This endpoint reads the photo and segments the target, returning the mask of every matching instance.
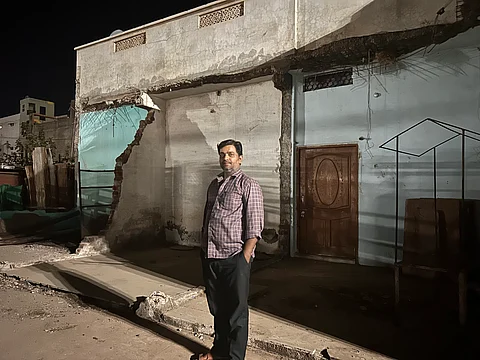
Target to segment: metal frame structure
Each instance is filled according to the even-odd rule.
[[[469,138],[474,140],[480,142],[480,138],[473,137],[472,135],[476,135],[480,137],[480,133],[441,121],[430,118],[426,118],[396,135],[380,145],[379,148],[396,152],[396,171],[395,202],[396,209],[395,224],[395,265],[398,261],[399,205],[399,154],[402,154],[419,158],[430,152],[433,152],[434,191],[435,215],[435,227],[436,237],[438,237],[437,230],[437,156],[437,148],[447,143],[456,138],[461,137],[461,191],[460,238],[462,239],[464,228],[464,216],[465,184],[465,139]],[[419,126],[428,122],[437,125],[455,134],[443,141],[442,141],[419,154],[412,153],[405,151],[399,150],[400,137]],[[395,148],[386,146],[395,139]]]
[[[400,271],[402,264],[398,262],[399,204],[399,154],[403,154],[419,158],[428,153],[433,152],[434,201],[435,221],[435,238],[438,243],[438,231],[437,226],[438,222],[437,207],[437,148],[450,141],[461,136],[461,188],[460,233],[460,242],[462,249],[464,246],[465,224],[465,142],[467,138],[480,142],[480,138],[475,138],[472,134],[480,137],[480,133],[468,129],[430,118],[426,118],[391,138],[379,146],[379,148],[395,152],[396,156],[396,175],[395,198],[396,213],[395,220],[395,262],[394,266],[395,290],[395,308],[398,313],[400,301]],[[437,125],[453,133],[453,135],[426,150],[420,154],[416,154],[400,150],[399,146],[400,142],[400,137],[419,126],[428,122]],[[458,269],[458,274],[459,323],[463,325],[466,323],[467,301],[467,270],[462,263],[461,269]],[[418,266],[410,265],[416,268],[439,272],[446,272],[449,270],[442,268],[431,268],[427,266]],[[395,148],[386,146],[395,139]]]
[[[112,206],[112,203],[108,204],[100,204],[86,205],[82,205],[82,199],[81,197],[82,191],[80,190],[85,189],[113,189],[114,187],[113,185],[109,186],[82,186],[81,183],[81,173],[83,172],[94,173],[113,173],[116,171],[114,170],[88,170],[80,169],[80,166],[78,170],[79,174],[78,184],[79,190],[79,207],[81,211],[84,208],[88,208],[105,207],[107,208]]]
[[[78,178],[78,207],[80,211],[80,220],[83,227],[84,223],[84,209],[91,208],[95,209],[98,208],[105,208],[107,209],[112,207],[112,203],[104,204],[99,203],[90,205],[83,205],[82,200],[82,190],[93,189],[114,189],[114,185],[106,186],[82,186],[81,175],[83,173],[114,173],[116,170],[88,170],[80,168],[80,163],[77,164]]]

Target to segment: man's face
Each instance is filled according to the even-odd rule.
[[[226,172],[232,173],[239,169],[243,158],[243,156],[237,154],[236,147],[232,145],[228,145],[220,149],[219,156],[219,160],[221,168]]]

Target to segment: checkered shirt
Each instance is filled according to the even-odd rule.
[[[222,173],[210,183],[207,193],[207,199],[205,207],[202,234],[202,247],[207,258],[221,259],[230,257],[242,251],[245,241],[252,238],[260,239],[264,224],[264,211],[262,190],[258,182],[249,177],[240,170],[238,170],[225,180]]]

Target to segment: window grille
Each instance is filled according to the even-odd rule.
[[[244,3],[243,2],[227,7],[199,16],[199,28],[204,28],[216,24],[224,22],[238,18],[244,15]]]
[[[142,34],[135,35],[125,39],[120,40],[115,42],[115,52],[118,52],[124,50],[142,45],[146,43],[146,33],[140,33]]]
[[[304,92],[311,91],[328,88],[344,86],[353,84],[353,69],[330,73],[318,74],[306,77],[304,80]]]

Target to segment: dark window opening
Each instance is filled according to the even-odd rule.
[[[27,114],[32,114],[36,112],[36,107],[34,103],[29,103],[28,106]]]
[[[46,107],[42,106],[40,106],[40,114],[42,115],[46,115]],[[45,120],[45,117],[44,116],[40,116],[40,120],[43,121]]]

